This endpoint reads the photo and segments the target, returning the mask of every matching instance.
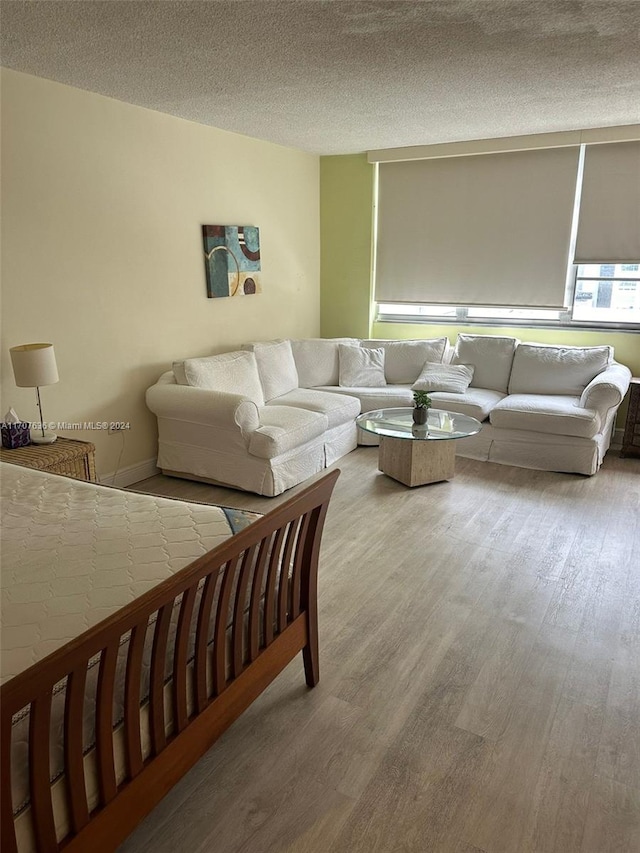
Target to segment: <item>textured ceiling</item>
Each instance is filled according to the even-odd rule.
[[[100,2],[95,0],[4,2],[0,3],[1,61],[4,66],[209,125],[321,154],[351,153],[374,149],[640,122],[640,0],[393,0],[389,2],[351,2],[347,0],[255,0],[194,2]]]

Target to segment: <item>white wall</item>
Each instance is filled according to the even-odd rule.
[[[45,421],[129,421],[132,427],[126,434],[121,466],[136,464],[156,455],[155,420],[144,405],[144,391],[174,359],[233,349],[245,341],[275,337],[313,336],[319,333],[319,161],[316,156],[171,117],[32,76],[2,70],[2,413],[12,404],[26,420],[37,420],[34,392],[14,385],[8,350],[12,345],[41,341],[54,342],[61,382],[42,390]],[[263,292],[254,296],[216,299],[206,298],[201,224],[248,224],[260,227]],[[120,450],[121,438],[94,431],[65,433],[96,442],[98,472],[114,471]]]

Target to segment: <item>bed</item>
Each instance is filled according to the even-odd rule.
[[[42,851],[113,851],[166,793],[300,651],[307,685],[313,687],[319,678],[316,592],[319,548],[329,500],[339,473],[332,471],[264,516],[104,487],[3,463],[0,467],[2,495],[2,652],[0,673],[1,843],[3,853]]]

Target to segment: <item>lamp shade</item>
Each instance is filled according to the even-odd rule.
[[[47,343],[31,343],[10,348],[10,353],[16,385],[20,387],[36,387],[58,383],[59,379],[53,344]]]

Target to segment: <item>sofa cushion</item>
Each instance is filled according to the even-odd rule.
[[[580,408],[579,403],[579,396],[528,394],[514,394],[508,396],[494,407],[490,415],[490,422],[495,427],[510,429],[528,430],[542,433],[590,438],[594,436],[600,431],[601,421],[599,414],[595,410]]]
[[[386,385],[384,370],[385,351],[381,348],[375,349],[369,349],[356,346],[339,344],[339,386],[344,387],[377,387]]]
[[[433,407],[473,417],[480,421],[484,421],[489,415],[495,405],[505,398],[506,394],[487,389],[469,387],[464,393],[436,392],[430,393]]]
[[[473,335],[459,334],[452,360],[452,364],[465,364],[474,366],[474,375],[471,383],[472,387],[494,390],[503,393],[507,392],[514,354],[518,342],[517,338],[486,335]]]
[[[360,401],[356,398],[351,396],[312,389],[298,388],[270,401],[269,406],[285,405],[316,412],[326,415],[329,428],[342,425],[351,421],[360,413]]]
[[[465,393],[473,377],[474,371],[473,366],[460,364],[454,365],[427,362],[424,366],[420,375],[412,386],[412,390],[435,391],[440,391],[454,393]]]
[[[328,420],[325,415],[288,406],[265,406],[260,411],[260,426],[251,433],[249,444],[249,452],[256,456],[267,459],[272,459],[323,435],[328,428]]]
[[[289,340],[279,341],[250,344],[256,359],[258,372],[266,403],[298,387],[298,375]]]
[[[361,347],[371,349],[382,348],[385,352],[385,377],[387,383],[410,384],[416,380],[420,374],[425,362],[442,362],[446,349],[448,341],[446,337],[427,340],[408,340],[404,341],[392,340],[362,340]]]
[[[328,387],[316,390],[329,391],[357,398],[360,402],[360,408],[362,412],[383,408],[409,407],[413,405],[413,393],[408,385],[404,386],[396,385],[386,385],[378,388],[364,387],[343,388],[339,387]]]
[[[264,398],[254,354],[250,352],[239,351],[201,358],[187,359],[182,362],[182,368],[187,384],[194,387],[242,395],[260,406],[264,404]]]
[[[339,381],[339,343],[359,346],[359,340],[352,338],[339,338],[329,339],[317,338],[317,339],[290,340],[299,380],[299,387],[306,388],[313,388],[317,386],[337,386]]]
[[[560,346],[532,343],[522,343],[516,348],[509,385],[509,394],[552,394],[580,396],[590,381],[611,363],[613,356],[612,348],[608,346],[588,347]]]

